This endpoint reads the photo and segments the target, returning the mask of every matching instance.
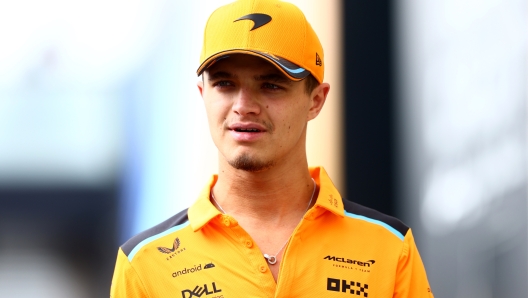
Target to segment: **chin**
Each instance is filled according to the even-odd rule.
[[[245,154],[242,154],[228,161],[228,162],[233,168],[249,172],[260,172],[266,170],[270,168],[274,165],[273,161],[263,161]]]

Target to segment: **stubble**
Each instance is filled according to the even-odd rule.
[[[241,154],[243,155],[238,156],[233,160],[228,161],[228,162],[233,168],[249,172],[258,172],[266,170],[272,167],[273,165],[273,161],[263,162],[250,157],[248,154]]]

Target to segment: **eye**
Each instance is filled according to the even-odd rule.
[[[283,88],[279,86],[271,83],[264,83],[262,87],[263,89],[267,89],[276,90],[281,89]]]
[[[218,87],[222,88],[229,87],[235,85],[232,82],[228,81],[218,81],[213,83],[213,87]]]

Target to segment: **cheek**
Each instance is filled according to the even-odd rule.
[[[223,125],[223,116],[219,113],[219,109],[214,106],[215,105],[206,104],[206,111],[209,130],[209,132],[215,143],[216,144],[217,139],[221,136]]]
[[[216,123],[223,122],[226,118],[228,111],[229,113],[230,107],[226,106],[221,100],[218,100],[210,99],[205,101],[205,106],[208,119],[211,124]]]
[[[285,135],[297,136],[301,134],[307,122],[307,109],[306,105],[295,105],[290,107],[285,107],[281,109],[279,115],[281,120],[277,123],[281,128]]]

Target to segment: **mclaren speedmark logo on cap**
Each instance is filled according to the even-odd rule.
[[[235,22],[243,20],[251,20],[254,22],[254,26],[250,29],[250,31],[254,30],[268,23],[272,20],[272,17],[266,14],[256,13],[252,14],[249,14],[241,17],[234,21]]]

